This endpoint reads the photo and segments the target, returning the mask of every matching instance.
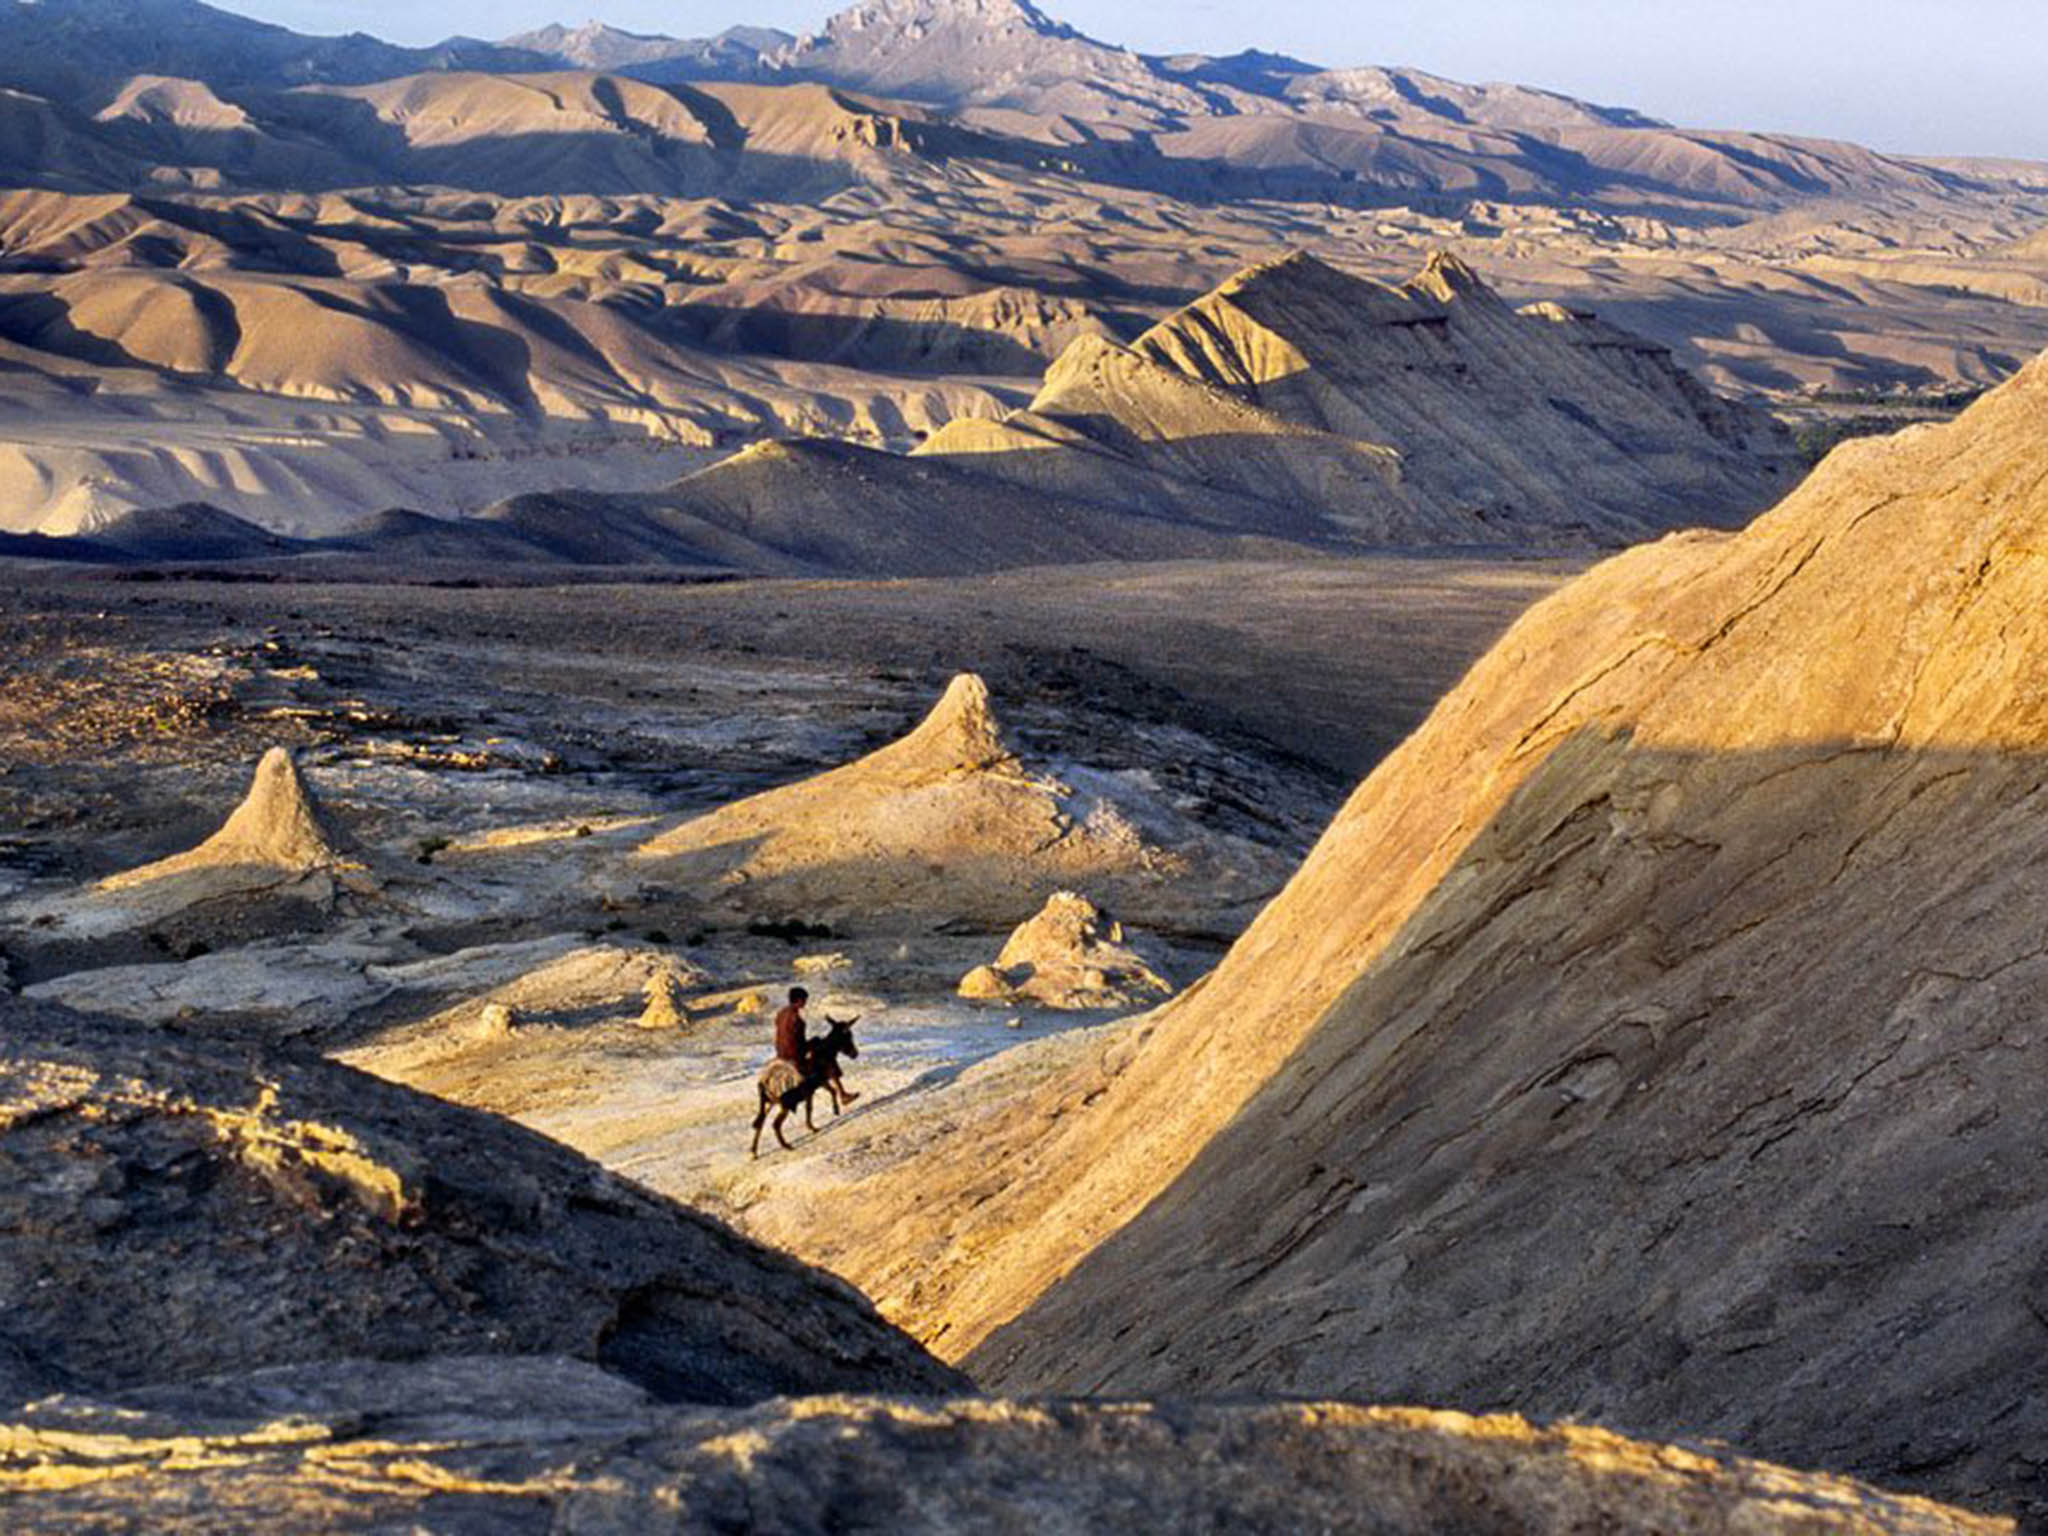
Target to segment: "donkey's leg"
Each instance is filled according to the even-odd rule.
[[[806,1129],[814,1134],[816,1129],[813,1117],[813,1106],[815,1095],[815,1088],[810,1088],[804,1093],[803,1104]]]
[[[778,1143],[786,1150],[794,1150],[783,1134],[783,1125],[791,1111],[785,1106],[779,1109],[773,1120],[772,1127]]]
[[[757,1088],[759,1108],[753,1123],[752,1156],[758,1159],[761,1132],[769,1113],[769,1097],[765,1090]]]

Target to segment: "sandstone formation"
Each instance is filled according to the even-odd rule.
[[[1060,1010],[1125,1009],[1148,1005],[1171,995],[1175,989],[1126,943],[1122,926],[1081,895],[1066,891],[1055,893],[1040,913],[1012,933],[995,962],[969,973],[960,983],[960,995],[971,1000],[1009,1003],[1027,1001]]]
[[[340,897],[373,895],[378,877],[346,837],[332,827],[288,750],[273,747],[261,758],[244,799],[212,836],[185,852],[105,878],[85,888],[27,900],[6,910],[6,917],[39,943],[85,943],[174,918],[199,950],[228,939],[306,928],[325,921]]]
[[[1741,523],[1787,485],[1792,467],[1790,438],[1762,412],[1717,399],[1672,363],[1667,349],[1557,305],[1517,314],[1457,259],[1441,252],[1399,288],[1349,275],[1301,253],[1246,270],[1125,346],[1094,332],[1070,342],[1026,411],[954,419],[906,456],[818,440],[761,444],[652,495],[528,495],[486,512],[490,524],[548,543],[553,526],[608,530],[602,547],[752,573],[917,575],[1106,559],[1199,558],[1246,552],[1449,546],[1578,547],[1618,543],[1680,525]]]
[[[2048,1226],[2035,996],[2047,981],[2038,929],[2044,717],[2038,627],[2048,362],[2038,362],[1955,424],[1840,450],[1806,486],[1742,536],[1672,538],[1611,561],[1530,612],[1357,794],[1296,878],[1204,985],[982,1127],[973,1159],[847,1203],[879,1224],[813,1249],[992,1383],[1035,1390],[1348,1392],[1579,1415],[1655,1434],[1701,1434],[2040,1516],[2046,1418],[2030,1372],[2040,1317],[2038,1250]]]
[[[217,832],[191,851],[100,881],[96,889],[109,895],[195,875],[224,888],[267,882],[277,884],[355,866],[339,848],[290,752],[272,747],[259,762],[248,794]]]
[[[951,1391],[964,1383],[883,1322],[846,1286],[742,1239],[715,1221],[665,1202],[522,1129],[317,1060],[192,1041],[15,1002],[0,1010],[0,1246],[0,1356],[15,1392],[104,1392],[216,1373],[357,1357],[398,1360],[441,1354],[560,1354],[601,1363],[667,1400],[728,1404],[823,1390]]]
[[[409,964],[374,967],[372,980],[409,987],[417,997],[444,999],[440,1006],[420,1006],[407,1021],[377,1031],[373,1057],[343,1050],[339,1059],[404,1080],[442,1058],[505,1045],[516,1032],[538,1029],[577,1029],[636,1021],[647,1029],[674,1028],[687,1020],[683,996],[703,990],[709,978],[698,968],[674,953],[640,944],[588,943],[566,938]]]
[[[680,1027],[689,1021],[679,986],[672,971],[662,970],[651,975],[645,988],[645,1004],[638,1021],[642,1028],[653,1030],[666,1030]]]
[[[283,1534],[398,1527],[464,1531],[535,1527],[621,1533],[644,1529],[944,1532],[977,1529],[1368,1530],[1389,1536],[1606,1531],[1622,1536],[1997,1536],[2011,1525],[1825,1476],[1798,1474],[1719,1450],[1654,1446],[1585,1427],[1538,1428],[1516,1418],[1330,1405],[1166,1406],[815,1397],[726,1412],[661,1408],[615,1377],[563,1359],[452,1359],[406,1364],[346,1361],[154,1388],[107,1399],[63,1397],[0,1415],[0,1491],[19,1536],[134,1526],[173,1533],[246,1523]]]
[[[1006,743],[981,678],[961,674],[921,725],[897,742],[832,772],[726,806],[651,839],[634,856],[666,883],[712,898],[741,915],[824,924],[836,932],[927,930],[945,924],[1002,929],[1023,921],[1055,892],[1084,881],[1153,926],[1211,932],[1221,915],[1256,899],[1262,886],[1284,879],[1284,860],[1273,851],[1196,825],[1138,786],[1074,768],[1027,766]]]

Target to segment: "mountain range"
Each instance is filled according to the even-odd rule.
[[[800,37],[748,26],[690,41],[589,26],[407,50],[365,37],[314,39],[187,0],[7,0],[0,14],[0,331],[0,531],[58,535],[99,529],[130,511],[204,503],[282,535],[320,541],[394,507],[454,516],[536,495],[631,497],[667,490],[731,451],[795,436],[812,442],[733,466],[732,491],[801,471],[829,503],[864,474],[975,485],[1000,502],[1055,480],[1094,507],[1190,484],[1233,531],[1271,534],[1272,487],[1238,496],[1251,466],[1128,435],[1110,443],[1043,389],[1192,390],[1217,382],[1127,349],[1220,283],[1293,252],[1397,288],[1437,251],[1451,251],[1514,309],[1552,305],[1551,346],[1522,359],[1661,355],[1715,390],[1790,410],[1815,391],[1852,400],[1967,393],[2002,380],[2048,341],[2048,168],[1884,156],[1842,143],[1674,128],[1630,111],[1512,85],[1469,86],[1403,68],[1326,69],[1274,54],[1147,56],[1102,44],[1016,0],[873,0]],[[1392,512],[1366,462],[1402,436],[1378,418],[1336,431],[1313,410],[1289,426],[1289,492],[1335,497],[1306,518],[1413,533],[1483,506],[1550,506],[1540,522],[1602,540],[1668,524],[1670,482],[1627,511],[1617,482],[1590,510],[1560,512],[1554,473],[1449,490],[1409,478]],[[1296,480],[1307,440],[1327,458],[1310,483]],[[1754,485],[1699,515],[1757,504]]]
[[[1439,254],[1405,286],[1378,285],[1299,254],[1245,271],[1125,345],[1089,332],[1072,341],[1047,371],[1030,405],[996,419],[958,417],[905,455],[815,437],[763,442],[657,491],[556,490],[518,495],[454,525],[395,513],[305,542],[277,536],[274,497],[238,498],[239,517],[201,505],[38,529],[83,534],[75,558],[119,561],[364,554],[611,565],[657,564],[758,575],[951,574],[1042,563],[1402,547],[1578,548],[1618,544],[1690,524],[1738,525],[1789,483],[1796,469],[1789,436],[1765,412],[1713,397],[1651,343],[1552,304],[1515,312],[1457,259]],[[442,375],[452,391],[483,382],[491,349],[471,345],[471,376]],[[203,350],[206,331],[190,326],[190,345]],[[414,341],[421,378],[430,358]],[[15,553],[49,552],[28,540]]]
[[[289,145],[336,144],[327,113],[279,97],[434,73],[519,75],[568,68],[669,85],[684,81],[812,82],[919,105],[1024,154],[1057,146],[1058,162],[1094,176],[1180,191],[1385,201],[1390,196],[1573,198],[1644,208],[1673,204],[1772,209],[1828,196],[1969,197],[2027,180],[2023,169],[1880,155],[1845,144],[1783,136],[1678,129],[1636,112],[1517,85],[1466,85],[1414,70],[1368,67],[1326,69],[1272,54],[1146,56],[1094,41],[1021,0],[866,0],[804,38],[742,25],[702,40],[639,35],[600,25],[552,26],[493,43],[457,37],[430,48],[400,48],[360,34],[314,39],[188,0],[15,0],[0,10],[0,84],[38,101],[13,100],[7,175],[36,185],[99,183],[150,175],[148,146],[113,135],[104,152],[139,151],[143,162],[112,173],[103,156],[36,153],[62,136],[92,141],[136,117],[132,81],[140,75],[197,82],[154,116],[207,137],[256,134]],[[359,157],[341,177],[427,176],[480,190],[505,190],[488,176],[458,165],[361,164]],[[231,165],[200,162],[250,185],[302,184],[306,164],[243,152]],[[658,150],[667,129],[630,106],[598,116],[590,132],[623,136]],[[413,110],[437,117],[462,110],[419,85]],[[657,190],[691,196],[701,185],[675,169]],[[562,132],[564,125],[539,123],[523,131]],[[194,163],[173,153],[157,164]]]

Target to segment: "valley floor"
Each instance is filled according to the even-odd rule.
[[[1391,557],[1329,563],[1073,568],[952,581],[531,586],[304,583],[228,566],[199,579],[142,579],[16,566],[0,600],[0,900],[30,902],[195,844],[217,825],[264,748],[292,746],[338,822],[395,878],[389,909],[198,915],[61,938],[20,918],[1,938],[15,983],[66,1003],[164,1024],[205,1014],[260,1035],[292,1037],[444,1096],[514,1116],[665,1192],[735,1217],[773,1194],[781,1222],[813,1190],[962,1130],[924,1122],[929,1091],[963,1076],[1043,1071],[1069,1051],[1091,1049],[1110,1014],[965,1004],[953,991],[963,973],[994,958],[1004,936],[933,913],[906,932],[755,932],[705,917],[688,899],[644,900],[606,873],[655,826],[848,761],[901,734],[959,669],[984,674],[1007,732],[1028,755],[1159,788],[1194,819],[1298,860],[1356,778],[1395,745],[1515,614],[1573,573],[1571,563]],[[790,1155],[748,1159],[753,1075],[767,1048],[765,1000],[801,974],[832,1012],[862,1015],[861,1103]],[[635,1027],[642,979],[671,956],[690,969],[690,1026],[656,1034]],[[1230,933],[1146,934],[1147,953],[1183,986],[1207,970]],[[522,1028],[484,1040],[449,1023],[484,997],[518,998]]]

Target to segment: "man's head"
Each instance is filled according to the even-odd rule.
[[[789,1003],[793,1006],[800,1008],[808,1002],[809,996],[807,989],[799,986],[791,988],[788,994]]]

